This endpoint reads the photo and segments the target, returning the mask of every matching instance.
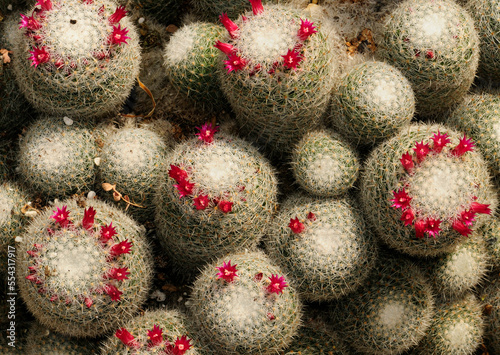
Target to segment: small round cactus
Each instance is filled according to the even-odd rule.
[[[386,63],[367,61],[353,67],[341,78],[339,87],[333,95],[332,107],[328,117],[329,121],[340,134],[356,146],[370,146],[390,137],[409,124],[415,112],[415,98],[410,83],[398,69]]]
[[[195,355],[199,354],[195,343],[191,337],[186,327],[186,320],[183,314],[175,310],[158,309],[145,311],[142,315],[132,318],[103,343],[101,355],[128,354],[158,354],[189,355]]]
[[[425,335],[434,314],[434,300],[431,287],[423,273],[418,267],[408,260],[400,258],[390,258],[383,256],[379,261],[364,285],[353,294],[340,300],[332,305],[331,312],[331,321],[338,326],[340,335],[346,339],[355,350],[367,354],[399,354],[416,345]]]
[[[436,115],[444,112],[454,104],[459,102],[473,82],[479,59],[479,38],[474,26],[474,22],[468,13],[453,0],[406,0],[395,7],[387,17],[384,26],[383,34],[376,53],[378,57],[399,69],[410,81],[416,97],[416,105],[417,114],[424,116]]]
[[[54,210],[48,209],[36,217],[22,236],[22,242],[18,245],[17,266],[17,278],[21,296],[32,314],[45,326],[67,336],[82,337],[95,337],[101,335],[123,323],[126,317],[135,313],[147,297],[152,276],[152,256],[143,232],[135,222],[118,209],[96,200],[67,200],[54,206]]]
[[[292,153],[291,164],[293,174],[296,180],[303,189],[312,194],[320,196],[338,196],[347,192],[353,185],[358,177],[360,166],[359,160],[355,151],[336,133],[330,130],[316,130],[308,133],[296,144]]]
[[[297,290],[303,299],[309,301],[331,301],[352,292],[362,285],[374,265],[377,258],[377,247],[374,237],[367,233],[364,221],[361,214],[349,199],[315,199],[301,195],[297,195],[287,199],[282,205],[268,232],[269,238],[266,244],[267,253],[291,276],[290,282]]]
[[[29,101],[39,110],[52,114],[88,117],[99,116],[118,111],[134,85],[140,66],[140,49],[137,34],[123,7],[117,7],[114,2],[106,0],[70,0],[39,0],[34,8],[26,15],[22,14],[19,29],[16,34],[14,42],[17,59],[14,63],[14,70],[19,87]]]
[[[452,251],[472,233],[474,227],[480,227],[496,209],[497,198],[493,190],[487,165],[471,139],[442,125],[414,124],[391,139],[383,143],[373,150],[365,164],[365,168],[360,187],[365,214],[374,227],[379,237],[388,245],[405,253],[417,256],[435,256]]]
[[[74,193],[90,190],[93,184],[95,171],[94,165],[97,152],[94,138],[89,124],[74,121],[68,117],[47,116],[36,121],[29,127],[24,137],[20,140],[17,160],[19,173],[25,184],[31,189],[48,197],[59,197],[68,196]]]
[[[487,345],[490,354],[495,354],[500,352],[500,278],[498,274],[492,276],[489,283],[485,288],[480,291],[480,299],[485,305],[484,310],[485,308],[486,320],[485,318],[486,327],[484,335],[486,345]]]
[[[287,279],[278,267],[273,265],[262,252],[243,253],[231,254],[208,265],[194,283],[189,305],[191,315],[200,343],[206,344],[214,354],[273,354],[290,344],[300,325],[302,307],[295,289],[287,283]]]

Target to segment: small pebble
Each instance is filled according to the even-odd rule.
[[[64,118],[63,116],[64,123],[69,126],[71,126],[73,124],[73,120],[70,118],[66,116]]]

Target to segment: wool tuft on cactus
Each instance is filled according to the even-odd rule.
[[[20,60],[14,62],[14,70],[19,87],[27,99],[39,110],[54,114],[68,114],[86,117],[99,116],[118,110],[124,102],[133,86],[140,67],[140,53],[138,37],[132,24],[126,17],[125,8],[107,0],[84,1],[54,0],[41,0],[29,11],[29,15],[21,14],[19,29],[15,35],[14,44]]]

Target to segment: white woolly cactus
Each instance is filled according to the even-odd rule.
[[[479,38],[474,27],[474,22],[468,13],[453,0],[408,0],[400,3],[385,19],[383,35],[376,53],[378,57],[399,69],[408,79],[411,83],[416,96],[417,114],[424,116],[439,114],[443,113],[453,105],[461,100],[473,82],[479,59]]]
[[[464,241],[466,236],[470,235],[475,227],[481,226],[497,206],[497,197],[493,190],[487,166],[480,153],[474,149],[474,141],[442,125],[415,124],[374,149],[365,164],[365,168],[361,183],[361,200],[367,216],[381,239],[390,246],[408,254],[420,256],[434,256],[453,251],[456,245]]]
[[[302,306],[295,289],[288,284],[287,278],[262,252],[233,253],[208,265],[194,283],[189,303],[189,308],[192,320],[201,344],[206,345],[209,354],[274,354],[288,345],[296,334],[300,324]]]
[[[353,67],[341,78],[339,88],[334,92],[331,109],[328,119],[337,132],[356,146],[369,146],[388,138],[409,124],[415,112],[415,97],[410,83],[398,69],[386,63],[367,61]]]
[[[220,19],[230,34],[215,44],[222,51],[226,70],[221,68],[219,75],[223,91],[229,101],[243,132],[253,139],[260,141],[279,154],[290,150],[292,146],[303,134],[317,125],[320,118],[326,110],[338,65],[334,50],[336,37],[334,32],[324,31],[328,26],[310,21],[298,10],[281,6],[268,6],[264,8],[260,0],[252,0],[252,12],[247,12],[234,22],[224,13]]]
[[[84,192],[91,189],[94,179],[94,160],[96,156],[96,146],[90,124],[74,121],[67,117],[61,117],[47,116],[36,121],[29,127],[24,137],[20,139],[17,161],[21,178],[29,188],[48,197],[57,197],[68,196],[76,192]]]
[[[125,320],[124,318],[136,312],[146,298],[152,277],[152,256],[143,232],[136,223],[117,209],[103,202],[88,200],[84,201],[68,200],[54,206],[55,210],[47,210],[35,218],[22,237],[22,241],[17,250],[17,278],[21,295],[32,314],[45,326],[67,336],[84,337],[95,337],[115,328]]]
[[[360,164],[356,153],[348,143],[338,134],[330,130],[315,130],[306,134],[302,138],[295,146],[292,153],[291,162],[292,171],[296,180],[302,188],[312,194],[322,196],[337,196],[346,193],[354,184],[359,174]]]
[[[221,132],[214,135],[218,128],[206,123],[199,129],[198,138],[191,139],[177,146],[166,158],[165,163],[169,175],[162,178],[155,201],[156,209],[155,220],[160,241],[177,269],[187,275],[215,257],[219,257],[242,248],[252,248],[256,246],[275,210],[277,202],[277,180],[273,169],[267,160],[258,153],[256,149],[243,140]]]
[[[13,63],[18,84],[28,100],[39,110],[54,114],[75,115],[86,117],[99,116],[119,109],[126,99],[135,82],[140,66],[140,51],[137,34],[131,22],[125,17],[127,13],[123,7],[117,7],[114,2],[106,0],[39,0],[34,8],[27,15],[21,14],[21,22],[15,38],[15,50],[19,58]]]
[[[273,221],[267,234],[266,249],[268,253],[290,276],[290,283],[295,286],[302,299],[309,301],[328,301],[339,298],[354,291],[363,283],[376,262],[378,249],[374,237],[367,230],[362,216],[352,201],[348,199],[315,199],[301,195],[296,195],[288,198],[281,206],[280,211]]]

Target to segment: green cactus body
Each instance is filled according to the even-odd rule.
[[[162,178],[155,201],[156,209],[155,220],[160,241],[169,257],[179,270],[184,273],[197,272],[200,266],[212,259],[243,248],[252,248],[256,246],[275,210],[277,202],[277,180],[273,169],[267,160],[263,157],[249,143],[230,135],[226,135],[220,132],[210,144],[196,139],[192,139],[180,144],[167,156],[165,166],[168,170],[168,175]]]
[[[485,343],[491,355],[492,354],[500,353],[500,278],[498,274],[492,275],[492,277],[489,284],[485,288],[480,291],[480,299],[485,304],[486,314],[487,315],[485,319],[486,326],[484,335]]]
[[[341,79],[338,89],[333,95],[332,106],[329,116],[329,120],[337,132],[357,146],[367,146],[372,145],[390,137],[409,124],[415,111],[415,97],[410,83],[399,70],[383,62],[374,62],[368,61],[352,67]]]
[[[119,210],[100,201],[84,200],[68,200],[56,205],[57,211],[47,210],[35,218],[22,237],[23,241],[18,245],[17,263],[17,277],[20,293],[29,310],[41,324],[61,334],[77,337],[94,337],[102,335],[123,323],[125,318],[135,313],[147,297],[152,276],[152,256],[143,232],[135,222]],[[87,208],[78,207],[85,203]]]
[[[14,42],[17,59],[14,63],[14,70],[19,87],[26,97],[38,110],[57,115],[70,115],[84,117],[100,116],[112,112],[118,111],[130,93],[139,72],[140,62],[140,51],[138,35],[129,18],[121,18],[124,12],[122,8],[118,9],[114,2],[106,0],[82,1],[54,0],[45,4],[41,11],[33,9],[21,21],[21,28],[16,31]]]
[[[17,157],[19,174],[26,185],[34,191],[50,197],[59,197],[68,196],[76,192],[84,192],[91,189],[94,181],[94,160],[97,154],[95,141],[89,124],[73,121],[67,117],[45,117],[33,123],[28,129],[25,136],[21,138],[19,152]]]
[[[104,182],[115,186],[116,191],[129,198],[134,205],[130,205],[122,199],[116,202],[112,192],[103,192],[103,196],[110,201],[114,201],[122,208],[126,210],[141,223],[153,218],[154,212],[153,198],[156,191],[157,181],[162,171],[167,148],[165,143],[159,135],[149,129],[136,127],[125,127],[111,132],[104,141],[100,156],[100,162],[98,168],[98,180],[100,187]]]
[[[296,145],[292,153],[291,164],[293,174],[296,180],[302,188],[312,194],[320,196],[338,196],[347,192],[353,185],[358,177],[360,165],[356,152],[337,134],[329,130],[319,130],[307,133]]]
[[[340,300],[332,305],[331,312],[331,320],[338,328],[340,335],[344,337],[355,350],[367,354],[399,354],[416,345],[425,335],[434,314],[434,301],[431,287],[421,270],[410,261],[400,258],[390,258],[386,257],[381,258],[364,285],[353,294]]]
[[[146,310],[142,315],[135,317],[131,319],[119,329],[102,344],[102,355],[127,354],[176,354],[195,355],[200,354],[195,340],[193,341],[186,325],[187,321],[184,315],[177,310],[169,309]],[[168,344],[174,345],[176,341],[179,343],[179,338],[186,337],[190,347],[183,352],[169,352],[173,348],[169,348]],[[125,338],[122,329],[124,329],[133,337],[133,341],[128,345],[124,343]]]
[[[452,0],[438,0],[434,1],[420,0],[408,0],[401,3],[387,16],[384,26],[384,32],[377,53],[378,57],[399,69],[408,79],[411,83],[416,97],[417,114],[424,116],[441,114],[454,104],[459,102],[472,84],[479,61],[479,38],[475,29],[473,20],[467,12]]]
[[[219,75],[222,89],[236,115],[241,132],[278,155],[291,150],[293,145],[302,135],[318,126],[320,119],[325,112],[330,99],[330,93],[334,84],[334,78],[339,66],[335,51],[336,34],[332,31],[327,31],[328,25],[324,23],[311,23],[299,10],[278,6],[268,6],[255,16],[250,12],[234,22],[238,29],[230,32],[230,36],[221,38],[221,42],[227,42],[228,46],[220,48],[227,54],[220,57],[220,68]],[[223,22],[230,28],[228,19]],[[303,34],[306,28],[308,35]]]
[[[407,254],[418,256],[435,256],[452,251],[472,233],[473,228],[481,226],[495,210],[497,203],[497,198],[493,190],[487,166],[479,151],[474,149],[474,142],[459,133],[441,125],[415,124],[374,149],[366,162],[360,188],[365,214],[375,229],[378,235],[386,244]]]
[[[297,194],[285,201],[280,208],[280,212],[273,221],[269,233],[269,239],[266,244],[267,253],[291,276],[290,282],[297,290],[303,299],[309,301],[328,301],[339,298],[357,289],[365,280],[374,265],[377,258],[377,247],[374,237],[367,233],[364,221],[361,214],[349,199],[315,199]]]
[[[471,94],[465,96],[464,100],[448,115],[446,123],[465,133],[469,136],[473,138],[477,145],[481,150],[491,170],[492,175],[495,179],[500,173],[500,99],[497,95],[485,94]]]
[[[425,355],[431,354],[442,355],[448,354],[473,355],[482,343],[484,323],[482,316],[482,308],[480,303],[472,293],[468,293],[463,296],[455,300],[446,303],[442,302],[436,305],[436,311],[431,324],[426,335],[417,347],[410,353]]]
[[[217,77],[219,50],[214,47],[215,41],[223,35],[224,27],[209,23],[196,22],[184,26],[174,33],[165,47],[164,56],[165,61],[164,64],[168,78],[175,88],[182,94],[186,96],[196,105],[212,111],[219,111],[227,105]]]
[[[325,325],[320,323],[321,324],[307,324],[300,328],[296,337],[293,341],[284,351],[280,352],[281,355],[317,355],[321,354],[336,355],[341,355],[350,354],[349,349],[335,332],[325,330]]]
[[[214,354],[274,354],[288,345],[297,333],[301,320],[301,304],[294,288],[287,285],[287,277],[282,275],[280,268],[272,264],[262,252],[247,252],[228,255],[207,266],[195,281],[189,304],[190,313],[200,342],[207,345]]]

